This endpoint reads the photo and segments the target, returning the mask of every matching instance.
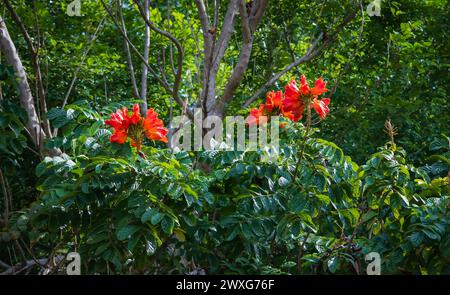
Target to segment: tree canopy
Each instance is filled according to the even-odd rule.
[[[450,113],[448,96],[449,80],[448,0],[413,0],[379,1],[379,15],[367,8],[375,1],[201,0],[190,1],[134,0],[0,0],[0,236],[0,274],[61,272],[67,252],[80,253],[82,274],[136,274],[366,274],[366,254],[380,253],[382,274],[446,274],[450,273],[449,198]],[[252,125],[262,126],[260,116],[280,115],[279,150],[273,161],[261,161],[266,150],[174,150],[172,143],[181,126],[173,122],[181,115],[194,122],[197,110],[224,121],[227,115],[246,117],[245,131]],[[213,129],[211,125],[200,132],[202,136]]]

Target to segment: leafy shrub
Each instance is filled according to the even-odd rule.
[[[35,170],[40,179],[38,189],[42,195],[28,210],[15,216],[11,223],[14,231],[20,231],[36,252],[55,248],[57,252],[80,251],[84,273],[194,273],[198,272],[239,274],[258,273],[276,274],[319,273],[365,273],[364,255],[375,250],[382,256],[382,273],[448,273],[449,255],[448,180],[443,178],[430,179],[424,169],[407,164],[405,151],[391,142],[382,147],[364,165],[358,166],[334,144],[319,138],[317,129],[303,142],[307,130],[302,124],[290,123],[283,129],[280,154],[276,162],[260,162],[261,152],[225,152],[211,151],[171,154],[169,150],[145,145],[142,149],[143,157],[128,145],[110,144],[107,139],[112,133],[104,128],[102,116],[83,103],[67,106],[60,116],[72,115],[63,126],[65,136],[56,138],[48,144],[66,151],[61,157],[46,158]],[[297,178],[292,176],[302,150],[304,159],[300,163]],[[209,173],[193,168],[199,163],[209,166]],[[113,105],[104,109],[106,114],[119,105]]]

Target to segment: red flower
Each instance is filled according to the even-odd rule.
[[[111,142],[115,142],[119,144],[123,144],[127,139],[127,131],[130,124],[131,123],[130,118],[128,114],[128,109],[124,107],[124,108],[117,110],[116,113],[111,114],[111,120],[107,120],[106,119],[105,124],[110,126],[114,128],[114,132],[110,139]]]
[[[322,119],[325,119],[326,116],[329,112],[329,108],[328,106],[330,102],[330,99],[328,98],[324,98],[320,100],[319,101],[316,97],[315,99],[314,97],[312,105],[315,110]]]
[[[133,111],[132,115],[130,119],[132,124],[136,125],[141,119],[140,110],[140,108],[138,104],[134,104],[133,109]]]
[[[301,97],[301,89],[298,88],[294,79],[285,86],[285,97],[283,101],[283,105],[282,110],[284,116],[295,122],[301,119],[303,115],[304,109],[304,103]],[[306,80],[303,80],[304,76],[302,76],[302,84],[301,88],[305,90],[305,84],[307,88]]]
[[[315,81],[315,87],[311,88],[310,91],[313,96],[317,96],[321,95],[329,90],[326,87],[326,82],[324,82],[322,78],[320,78]]]
[[[310,93],[310,89],[306,79],[305,75],[302,75],[301,78],[301,83],[300,83],[301,85],[300,90],[303,95],[308,95]]]
[[[259,125],[260,117],[265,115],[265,106],[264,104],[260,104],[259,108],[255,108],[250,111],[250,115],[249,116],[246,120],[246,123],[249,125],[255,125],[253,124]]]
[[[145,134],[149,139],[157,141],[161,141],[167,143],[168,141],[167,137],[166,136],[168,132],[168,130],[164,127],[163,122],[162,120],[158,119],[157,114],[152,108],[147,111],[146,117],[143,121],[143,126]]]
[[[119,144],[122,144],[126,142],[128,135],[127,136],[127,131],[124,129],[115,129],[113,134],[110,138],[110,142],[115,142]]]
[[[273,91],[269,92],[268,91],[266,98],[266,104],[265,106],[268,111],[271,112],[275,109],[281,110],[282,106],[283,95],[282,91],[277,91],[276,93]]]
[[[117,110],[116,113],[111,114],[111,120],[107,120],[106,119],[105,124],[109,125],[115,129],[127,129],[130,123],[130,118],[128,115],[128,109],[124,107],[124,108]]]
[[[288,99],[286,98],[284,102],[283,113],[284,116],[289,119],[295,122],[299,121],[302,117],[303,116],[304,108],[305,107],[303,101],[300,99]]]
[[[111,142],[122,144],[126,142],[129,137],[131,140],[131,145],[136,148],[139,153],[145,136],[150,139],[164,142],[168,142],[167,136],[168,130],[163,125],[163,121],[157,118],[157,114],[153,109],[147,110],[147,115],[145,119],[140,115],[140,109],[138,104],[134,104],[131,116],[130,115],[127,108],[123,108],[116,111],[115,113],[111,114],[111,119],[105,121],[105,124],[114,128],[114,132],[110,139]]]
[[[300,96],[300,91],[296,84],[296,83],[295,79],[292,79],[285,87],[285,99],[291,99],[289,100],[298,99]]]
[[[301,119],[303,115],[306,103],[311,103],[311,107],[314,108],[321,118],[324,119],[329,112],[328,105],[331,99],[327,98],[318,101],[318,96],[329,90],[326,87],[326,82],[321,78],[317,79],[313,88],[309,87],[306,77],[302,74],[300,81],[300,87],[298,87],[295,79],[290,80],[288,84],[285,87],[284,97],[282,91],[275,92],[273,91],[267,93],[266,100],[266,105],[262,104],[258,107],[251,110],[249,119],[247,117],[247,124],[251,125],[260,123],[259,117],[268,114],[281,114],[287,118],[295,122]]]

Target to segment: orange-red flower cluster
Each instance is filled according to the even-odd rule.
[[[163,121],[158,118],[158,114],[152,109],[148,110],[145,118],[141,116],[139,105],[135,104],[131,113],[124,107],[111,114],[111,119],[105,121],[105,124],[114,128],[114,132],[110,139],[111,142],[122,144],[126,142],[130,137],[132,146],[137,148],[138,153],[141,149],[142,143],[145,137],[149,139],[157,141],[168,142],[167,135],[168,131],[164,126]]]
[[[281,91],[276,92],[272,91],[267,93],[265,104],[261,104],[258,108],[255,108],[250,111],[250,115],[247,119],[247,124],[260,124],[260,116],[281,115],[295,122],[296,122],[302,118],[305,108],[305,103],[311,103],[311,106],[323,120],[324,120],[329,112],[328,106],[330,102],[329,98],[318,99],[319,96],[328,91],[326,87],[326,83],[322,78],[316,79],[314,87],[310,88],[305,76],[302,74],[300,81],[300,85],[298,86],[294,78],[286,85],[284,93]]]

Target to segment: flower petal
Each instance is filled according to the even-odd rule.
[[[135,125],[141,121],[140,109],[139,104],[134,104],[133,108],[133,112],[132,115],[130,119],[131,124]]]
[[[328,98],[326,98],[322,100],[317,100],[319,99],[314,98],[312,106],[321,118],[325,120],[326,116],[329,112],[328,103],[329,105],[330,99]]]
[[[315,88],[314,86],[311,90],[311,94],[315,96],[318,96],[328,91],[328,90],[326,87],[326,82],[321,78],[320,78],[315,81]]]
[[[122,144],[126,142],[127,138],[127,134],[126,130],[120,129],[115,129],[113,134],[110,138],[110,142],[114,142],[120,144]]]
[[[168,142],[168,140],[166,136],[168,134],[168,130],[164,127],[163,122],[162,120],[158,119],[157,114],[153,109],[149,109],[147,112],[146,118],[144,119],[143,124],[145,134],[149,139],[157,141]]]

